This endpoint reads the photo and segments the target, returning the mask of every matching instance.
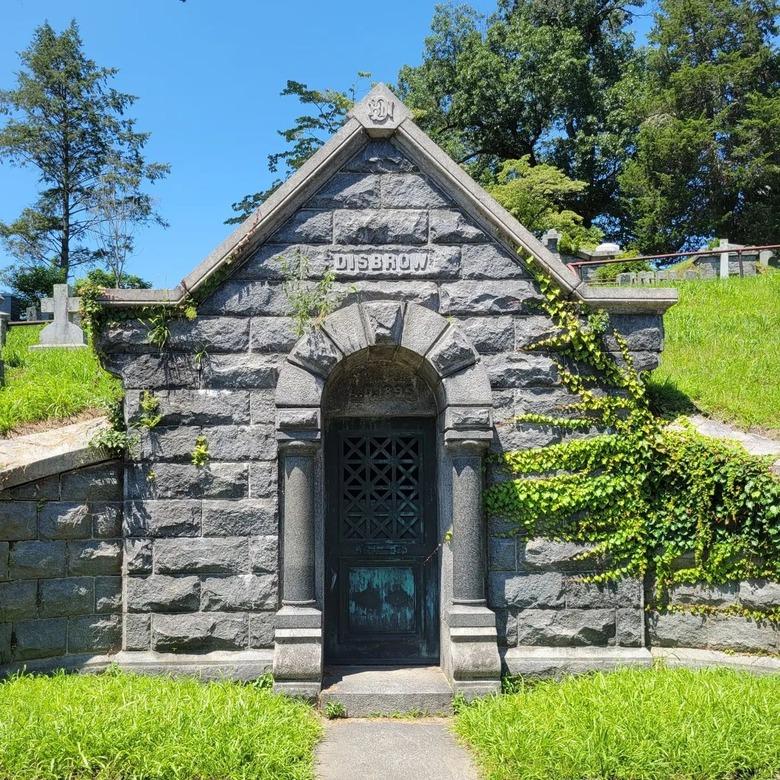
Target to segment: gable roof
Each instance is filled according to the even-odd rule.
[[[181,303],[226,265],[236,267],[273,234],[332,175],[373,138],[391,138],[399,148],[493,238],[515,255],[521,249],[532,257],[565,293],[592,306],[612,312],[642,312],[661,313],[677,301],[677,291],[673,289],[617,287],[613,288],[592,288],[587,285],[540,241],[499,204],[413,122],[410,110],[383,84],[378,84],[349,112],[347,122],[330,139],[173,289],[137,290],[109,290],[102,300],[108,306],[128,306]]]

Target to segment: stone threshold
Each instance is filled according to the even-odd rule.
[[[322,690],[319,699],[320,709],[327,713],[328,705],[341,704],[350,718],[410,714],[433,716],[452,714],[452,689],[441,669],[433,666],[339,666],[325,668]]]
[[[519,646],[502,649],[502,665],[505,672],[511,675],[520,675],[532,677],[558,677],[569,674],[578,674],[593,671],[610,671],[624,667],[651,667],[654,658],[647,648],[611,647],[564,647],[542,646]]]

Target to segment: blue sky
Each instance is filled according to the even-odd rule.
[[[266,167],[266,154],[283,148],[277,129],[289,126],[300,107],[294,98],[278,96],[288,77],[314,86],[343,88],[351,84],[357,71],[371,71],[372,80],[394,82],[400,66],[419,62],[435,4],[434,0],[397,0],[371,3],[364,0],[294,0],[288,3],[269,0],[29,0],[4,0],[0,24],[0,89],[13,86],[19,65],[17,53],[28,45],[35,27],[46,19],[59,31],[73,18],[78,21],[87,54],[100,65],[120,68],[115,86],[140,97],[133,110],[140,130],[152,132],[147,158],[172,164],[171,176],[152,188],[159,210],[171,226],[167,229],[154,227],[140,231],[130,269],[161,287],[173,286],[231,231],[223,222],[231,214],[230,204],[249,192],[263,189],[273,179]],[[36,197],[35,172],[1,164],[0,169],[0,220],[10,220]],[[495,9],[495,0],[471,0],[471,5],[486,13]],[[11,261],[0,247],[0,269]]]

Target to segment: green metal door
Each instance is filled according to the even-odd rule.
[[[432,420],[336,420],[326,430],[326,568],[325,572],[326,656],[327,663],[355,664],[438,663],[438,608],[434,431]]]

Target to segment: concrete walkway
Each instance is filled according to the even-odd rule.
[[[317,750],[316,777],[320,780],[478,780],[478,775],[469,753],[458,744],[450,729],[452,720],[442,718],[400,719],[351,719],[326,721],[324,738]]]

